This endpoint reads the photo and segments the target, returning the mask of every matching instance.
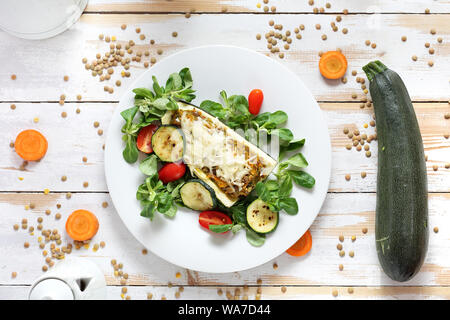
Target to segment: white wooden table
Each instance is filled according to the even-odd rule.
[[[13,231],[13,225],[25,218],[36,228],[38,216],[44,218],[44,229],[60,229],[64,246],[70,240],[64,232],[64,220],[74,210],[80,208],[91,210],[99,217],[101,225],[99,232],[88,248],[74,249],[71,254],[88,257],[102,268],[108,283],[108,299],[121,299],[121,284],[110,263],[112,258],[122,263],[129,276],[126,286],[131,299],[146,299],[149,292],[156,299],[227,299],[227,290],[232,298],[237,288],[251,300],[262,287],[261,299],[450,299],[450,169],[445,169],[445,164],[450,162],[450,140],[443,137],[450,132],[450,121],[443,116],[450,111],[450,2],[446,0],[426,1],[420,0],[330,1],[331,7],[322,14],[313,14],[313,8],[325,7],[325,1],[317,0],[311,7],[306,0],[270,0],[268,7],[276,6],[276,12],[264,14],[264,1],[252,0],[215,1],[153,0],[91,0],[80,21],[65,33],[45,41],[25,41],[0,31],[0,151],[0,299],[25,299],[30,285],[43,272],[44,258],[38,244],[38,231],[31,235],[25,230]],[[243,272],[224,274],[197,273],[174,266],[149,253],[143,254],[142,247],[125,228],[111,204],[105,209],[101,203],[110,201],[104,177],[102,148],[114,108],[127,86],[145,70],[142,63],[131,63],[131,78],[121,78],[117,70],[107,85],[114,87],[113,95],[102,90],[104,85],[83,68],[82,58],[94,59],[96,53],[109,51],[109,44],[99,40],[99,34],[115,36],[120,43],[133,39],[141,50],[158,60],[182,49],[209,44],[233,44],[269,54],[264,37],[269,30],[269,19],[284,26],[283,32],[305,24],[301,40],[294,39],[281,62],[300,76],[319,102],[328,122],[333,151],[332,175],[328,195],[319,215],[312,226],[313,246],[308,256],[296,258],[283,254],[265,265]],[[373,108],[360,108],[364,94],[350,71],[355,70],[363,77],[361,66],[374,59],[379,59],[402,75],[412,97],[420,125],[428,158],[430,233],[429,251],[424,266],[413,280],[401,284],[388,280],[379,267],[374,244],[374,215],[376,195],[376,142],[371,143],[372,157],[344,148],[349,140],[342,132],[345,127],[373,134],[375,129],[362,127],[372,119]],[[43,161],[21,168],[22,161],[9,145],[20,131],[29,128],[39,129],[49,139],[49,150]],[[318,72],[319,52],[340,48],[349,60],[347,83],[325,81]],[[355,251],[355,257],[339,257],[337,247],[339,235],[344,235],[344,251]],[[329,25],[339,14],[342,18],[335,33]],[[105,133],[100,136],[92,125],[97,120]],[[94,252],[93,244],[105,241],[106,247]],[[427,41],[436,50],[432,56],[424,45]],[[135,30],[138,26],[147,39],[141,41]],[[61,94],[68,96],[63,107],[58,103]],[[365,44],[365,39],[377,43],[375,50]],[[116,79],[123,81],[120,87],[113,85]],[[54,218],[57,211],[63,216],[59,221]],[[361,171],[368,172],[365,180],[360,177]],[[338,290],[338,297],[332,297],[332,290]],[[262,34],[262,40],[256,40],[256,33]],[[30,248],[24,249],[24,242],[30,242]],[[351,181],[346,181],[345,174],[351,174]],[[350,239],[352,234],[358,237],[354,243]],[[177,298],[179,286],[185,288]],[[345,270],[339,271],[338,264],[343,264]],[[185,12],[192,12],[190,18],[185,18]],[[321,39],[321,34],[327,34],[327,41]],[[163,49],[163,55],[156,54],[157,49]],[[69,75],[69,81],[63,81],[63,75]],[[436,35],[429,34],[432,28],[436,29]],[[355,290],[353,294],[348,293],[349,286]],[[12,73],[17,75],[17,80],[11,80]],[[321,30],[316,30],[315,24],[321,24]],[[172,31],[178,32],[178,37],[172,37]],[[418,61],[412,61],[412,55],[417,55]],[[50,194],[44,194],[44,188],[50,189]],[[348,29],[347,35],[340,32],[344,28]],[[157,41],[153,46],[149,44],[150,39]],[[64,174],[68,181],[60,181]],[[407,42],[400,41],[405,34]],[[437,225],[439,233],[432,232]],[[60,117],[64,110],[67,118]],[[69,191],[72,199],[65,198]],[[90,186],[82,187],[86,180]],[[216,294],[222,288],[223,295]]]

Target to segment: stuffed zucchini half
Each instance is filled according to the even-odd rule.
[[[183,133],[184,143],[183,161],[189,168],[192,174],[202,181],[212,189],[220,202],[226,207],[230,207],[242,196],[247,196],[254,188],[258,182],[264,180],[276,166],[277,162],[262,150],[251,143],[210,114],[194,106],[178,102],[179,109],[167,112],[161,120],[163,124],[180,128]]]

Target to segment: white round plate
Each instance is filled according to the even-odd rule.
[[[111,121],[105,149],[105,166],[107,183],[114,206],[130,232],[150,251],[162,258],[178,266],[198,271],[219,273],[240,271],[258,266],[280,255],[301,237],[311,225],[319,212],[326,195],[330,178],[331,164],[331,148],[327,125],[321,110],[308,89],[296,75],[281,64],[270,58],[250,50],[229,46],[205,46],[179,52],[164,59],[140,76],[130,87],[120,101]],[[290,216],[281,212],[279,225],[274,233],[267,235],[264,246],[254,247],[247,242],[245,234],[242,230],[234,236],[231,232],[224,235],[212,233],[202,228],[198,222],[198,212],[180,208],[173,220],[157,213],[153,221],[140,216],[140,205],[135,196],[138,187],[145,178],[138,168],[138,163],[131,165],[125,162],[122,156],[124,147],[121,130],[124,122],[119,112],[134,106],[134,97],[133,88],[144,87],[151,88],[153,74],[163,85],[171,73],[178,71],[185,67],[190,68],[197,97],[192,103],[198,105],[205,99],[220,101],[219,91],[224,90],[230,95],[239,94],[247,96],[252,89],[259,88],[264,92],[264,100],[261,112],[281,110],[285,111],[289,117],[286,127],[293,131],[295,138],[306,138],[306,143],[302,151],[309,163],[306,171],[315,177],[316,183],[312,191],[295,186],[292,195],[298,200],[299,210],[298,215]]]

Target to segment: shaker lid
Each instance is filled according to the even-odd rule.
[[[50,278],[51,279],[45,279],[36,284],[32,289],[29,295],[29,300],[74,300],[74,296],[72,290],[64,281]]]

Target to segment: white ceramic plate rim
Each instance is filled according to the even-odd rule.
[[[181,51],[166,58],[138,77],[130,86],[120,101],[111,121],[105,148],[105,170],[106,180],[113,204],[122,220],[131,233],[151,252],[169,262],[182,267],[198,271],[219,273],[240,271],[255,267],[267,262],[281,254],[299,238],[311,225],[318,214],[327,194],[331,171],[331,144],[325,119],[317,103],[310,92],[303,83],[299,77],[282,64],[266,56],[248,49],[231,46],[214,45],[193,48]],[[126,101],[132,97],[131,89],[142,86],[141,82],[151,73],[158,72],[154,70],[163,64],[172,62],[181,56],[191,54],[198,50],[229,50],[238,55],[253,54],[259,58],[265,59],[264,63],[275,65],[280,69],[280,73],[284,73],[295,79],[296,84],[305,95],[302,98],[318,109],[316,128],[320,126],[322,138],[321,146],[310,150],[320,153],[320,157],[323,161],[321,168],[320,189],[317,182],[314,190],[314,212],[303,218],[302,227],[297,230],[295,234],[277,234],[285,239],[283,245],[272,249],[270,253],[265,253],[263,258],[252,261],[239,260],[228,263],[213,265],[196,261],[188,261],[177,259],[176,253],[166,253],[152,243],[148,243],[142,233],[137,226],[133,226],[129,219],[130,215],[126,213],[126,208],[122,208],[120,199],[122,195],[117,188],[117,181],[113,181],[117,172],[114,164],[117,160],[118,154],[111,154],[110,147],[113,143],[117,144],[116,137],[117,133],[111,132],[117,129],[113,125],[117,117],[121,118],[119,113],[130,106]],[[245,241],[245,245],[250,246],[251,250],[263,250],[272,239],[266,239],[266,243],[262,247],[254,248]],[[143,221],[138,224],[149,223],[136,212],[136,216]],[[196,87],[196,75],[193,73],[194,83],[194,88],[200,92],[200,88]],[[242,241],[242,231],[239,239],[227,239],[227,241]],[[136,190],[132,190],[133,200],[137,202],[134,196]],[[120,161],[125,162],[120,152]],[[164,79],[158,79],[163,84]],[[307,139],[305,147],[309,144]],[[175,221],[168,221],[174,224]],[[195,102],[197,105],[200,100]],[[213,235],[218,237],[221,235]]]

